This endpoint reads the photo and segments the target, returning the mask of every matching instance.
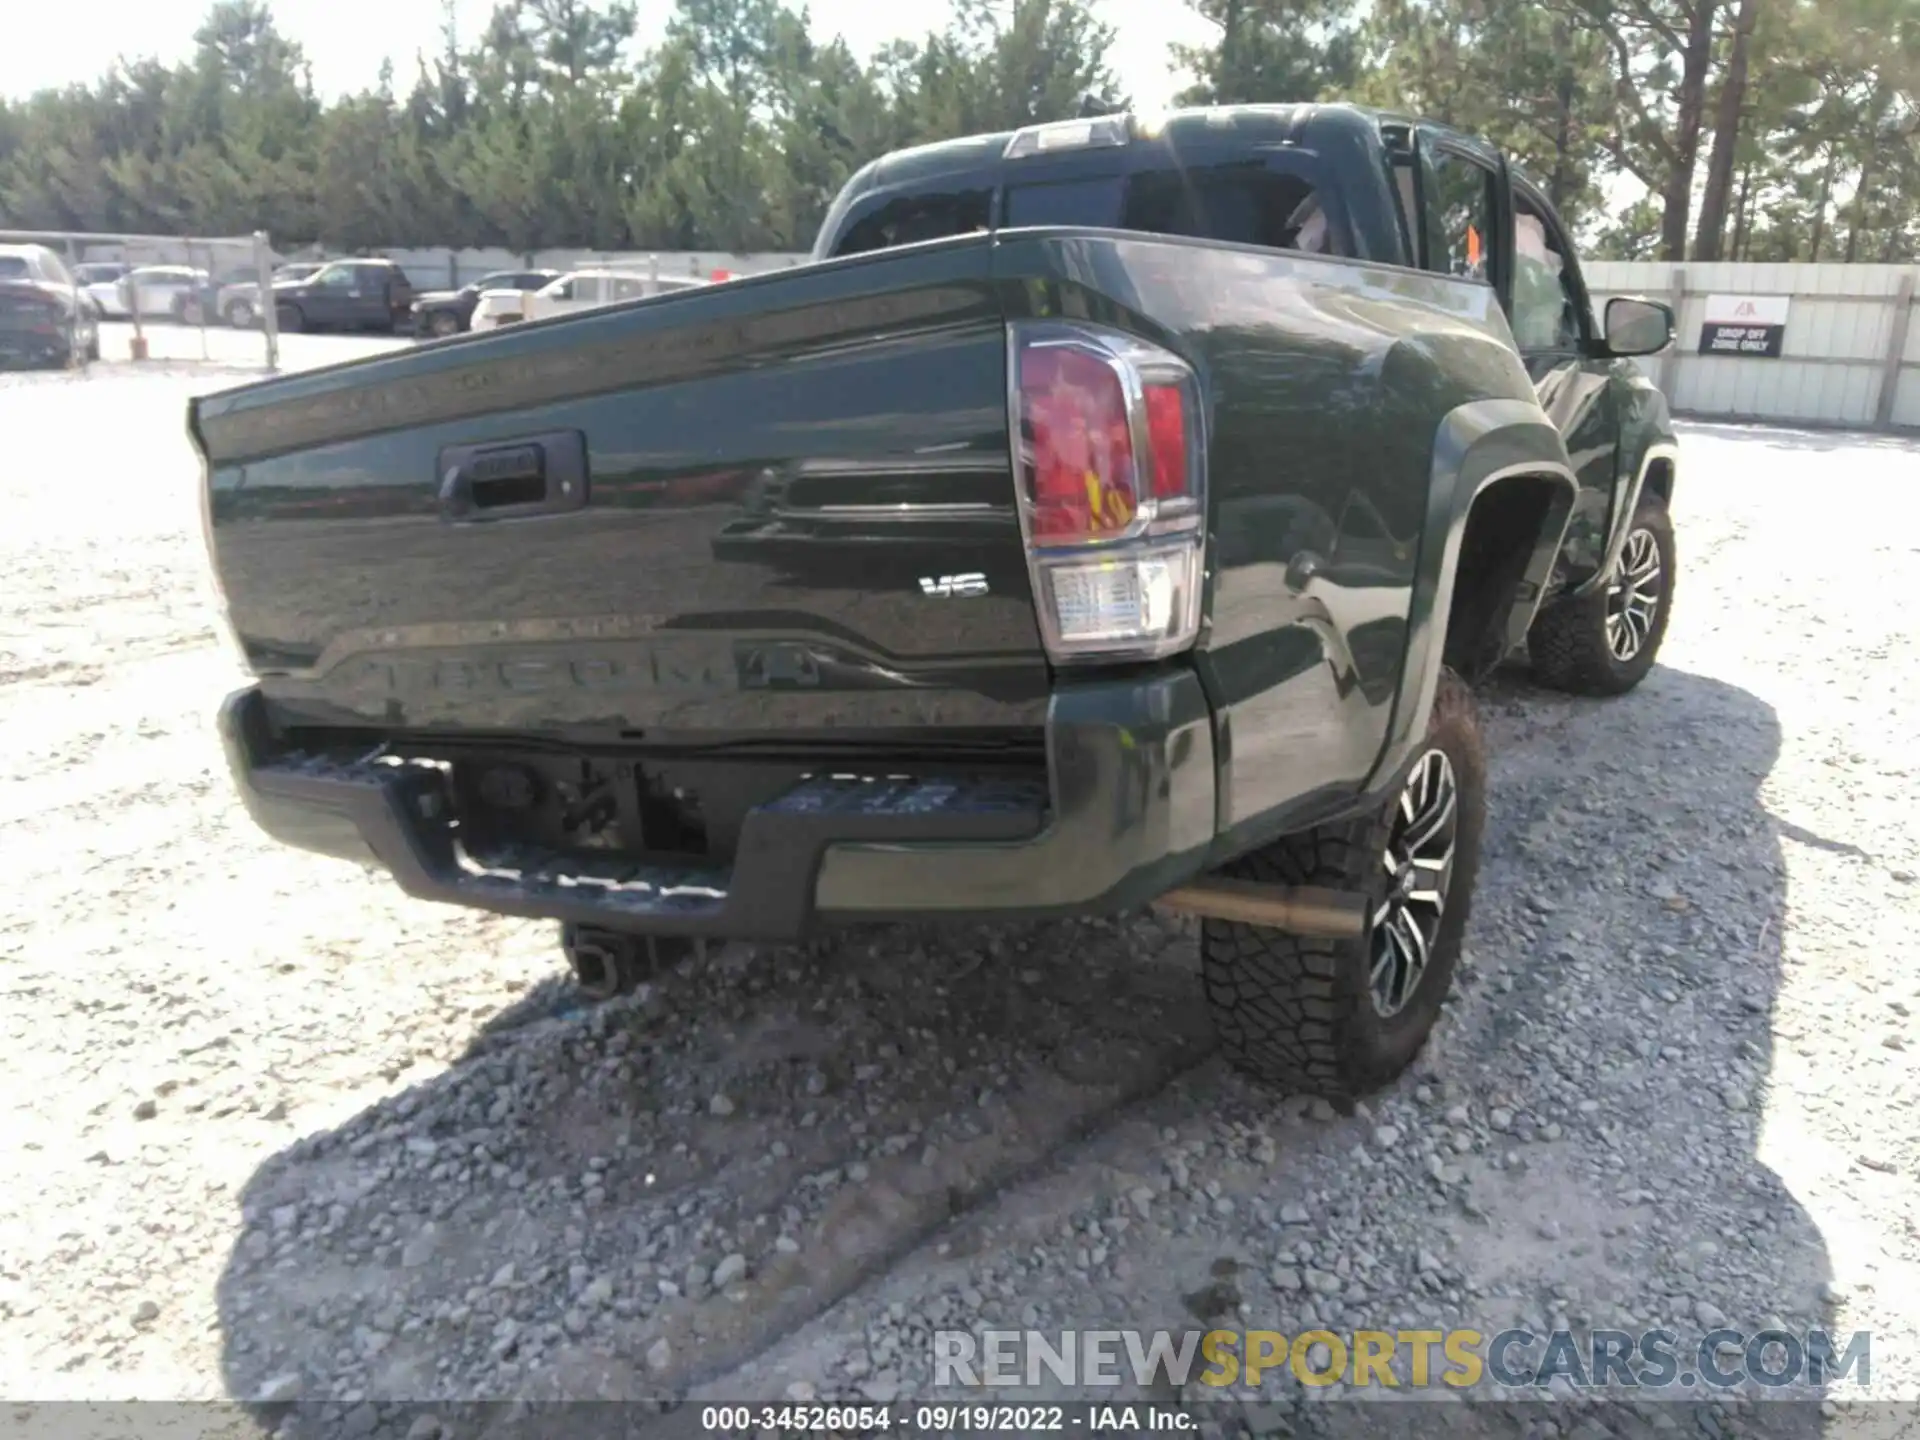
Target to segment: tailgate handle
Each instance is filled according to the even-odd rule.
[[[584,435],[577,431],[560,431],[476,445],[449,446],[440,451],[438,498],[443,519],[455,523],[527,518],[579,510],[586,504],[588,484],[587,454]]]

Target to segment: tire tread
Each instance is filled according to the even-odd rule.
[[[1440,1009],[1472,898],[1484,797],[1484,749],[1471,693],[1458,676],[1443,674],[1427,737],[1449,737],[1449,757],[1455,765],[1461,811],[1448,929],[1432,960],[1433,990],[1438,993],[1409,1053],[1386,1055],[1370,1042],[1358,1007],[1371,1008],[1365,985],[1369,943],[1299,937],[1259,926],[1208,920],[1202,926],[1202,980],[1218,1043],[1237,1068],[1290,1092],[1344,1098],[1377,1088],[1397,1075],[1417,1052]],[[1279,885],[1307,885],[1372,892],[1377,886],[1377,851],[1386,843],[1398,784],[1377,813],[1287,836],[1225,868],[1228,875]]]
[[[1640,683],[1656,661],[1671,611],[1675,568],[1673,530],[1665,504],[1658,496],[1645,496],[1636,508],[1632,527],[1653,529],[1663,559],[1663,586],[1654,631],[1639,657],[1624,665],[1614,659],[1606,641],[1606,596],[1603,588],[1583,596],[1565,598],[1543,609],[1530,628],[1526,647],[1536,679],[1551,688],[1579,696],[1607,697],[1625,694]]]

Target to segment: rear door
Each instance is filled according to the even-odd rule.
[[[409,278],[402,268],[396,265],[381,267],[384,272],[384,284],[385,310],[379,321],[383,325],[395,325],[410,311],[414,298],[414,289]]]
[[[567,315],[582,306],[582,299],[598,282],[590,275],[571,275],[562,282],[525,298],[524,315],[531,321],[542,321],[551,315]]]
[[[356,287],[356,267],[346,262],[327,266],[313,278],[301,303],[307,319],[312,323],[325,326],[352,324],[354,308],[353,293]]]
[[[597,275],[588,274],[576,276],[558,296],[553,308],[556,313],[572,313],[591,308],[603,303],[604,278]]]
[[[368,264],[358,264],[353,267],[353,284],[348,296],[350,323],[360,327],[380,326],[390,321],[392,280],[390,267]]]

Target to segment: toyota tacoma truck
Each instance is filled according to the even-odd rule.
[[[1664,400],[1630,362],[1671,342],[1672,314],[1654,302],[1614,298],[1596,322],[1566,229],[1540,189],[1493,148],[1442,127],[1340,104],[1096,116],[897,152],[860,169],[833,202],[808,266],[277,378],[195,400],[189,429],[204,462],[206,535],[232,633],[254,675],[220,715],[232,769],[254,821],[284,843],[381,867],[414,897],[559,922],[576,975],[597,994],[626,985],[660,949],[726,936],[784,943],[845,923],[1098,916],[1154,905],[1199,917],[1203,980],[1223,1049],[1247,1071],[1293,1090],[1347,1096],[1383,1085],[1411,1062],[1441,1010],[1469,914],[1484,820],[1485,765],[1469,687],[1524,645],[1545,682],[1586,695],[1629,691],[1654,663],[1673,594],[1670,501],[1678,458]]]

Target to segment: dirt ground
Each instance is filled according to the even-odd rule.
[[[1871,1331],[1871,1380],[1855,1399],[1920,1401],[1920,879],[1920,443],[1693,425],[1676,503],[1681,585],[1662,664],[1635,695],[1603,705],[1545,695],[1507,676],[1482,699],[1493,764],[1489,841],[1459,994],[1412,1075],[1351,1115],[1258,1091],[1212,1056],[1187,928],[1164,920],[867,932],[808,950],[733,945],[621,1003],[585,1008],[562,981],[554,928],[410,902],[382,877],[268,844],[237,804],[211,727],[214,705],[240,678],[206,583],[184,399],[233,380],[202,368],[99,367],[92,377],[0,377],[0,429],[16,462],[0,476],[0,1034],[0,1384],[9,1400],[242,1398],[268,1430],[282,1401],[329,1401],[345,1433],[441,1433],[395,1403],[660,1397],[906,1400],[927,1394],[933,1333],[988,1328],[1621,1328]],[[1697,1388],[1656,1421],[1676,1433],[1841,1432],[1843,1406],[1781,1407]],[[1500,1410],[1504,1434],[1627,1431],[1560,1387],[1547,1407]],[[1254,1433],[1310,1433],[1312,1404],[1247,1408]]]

